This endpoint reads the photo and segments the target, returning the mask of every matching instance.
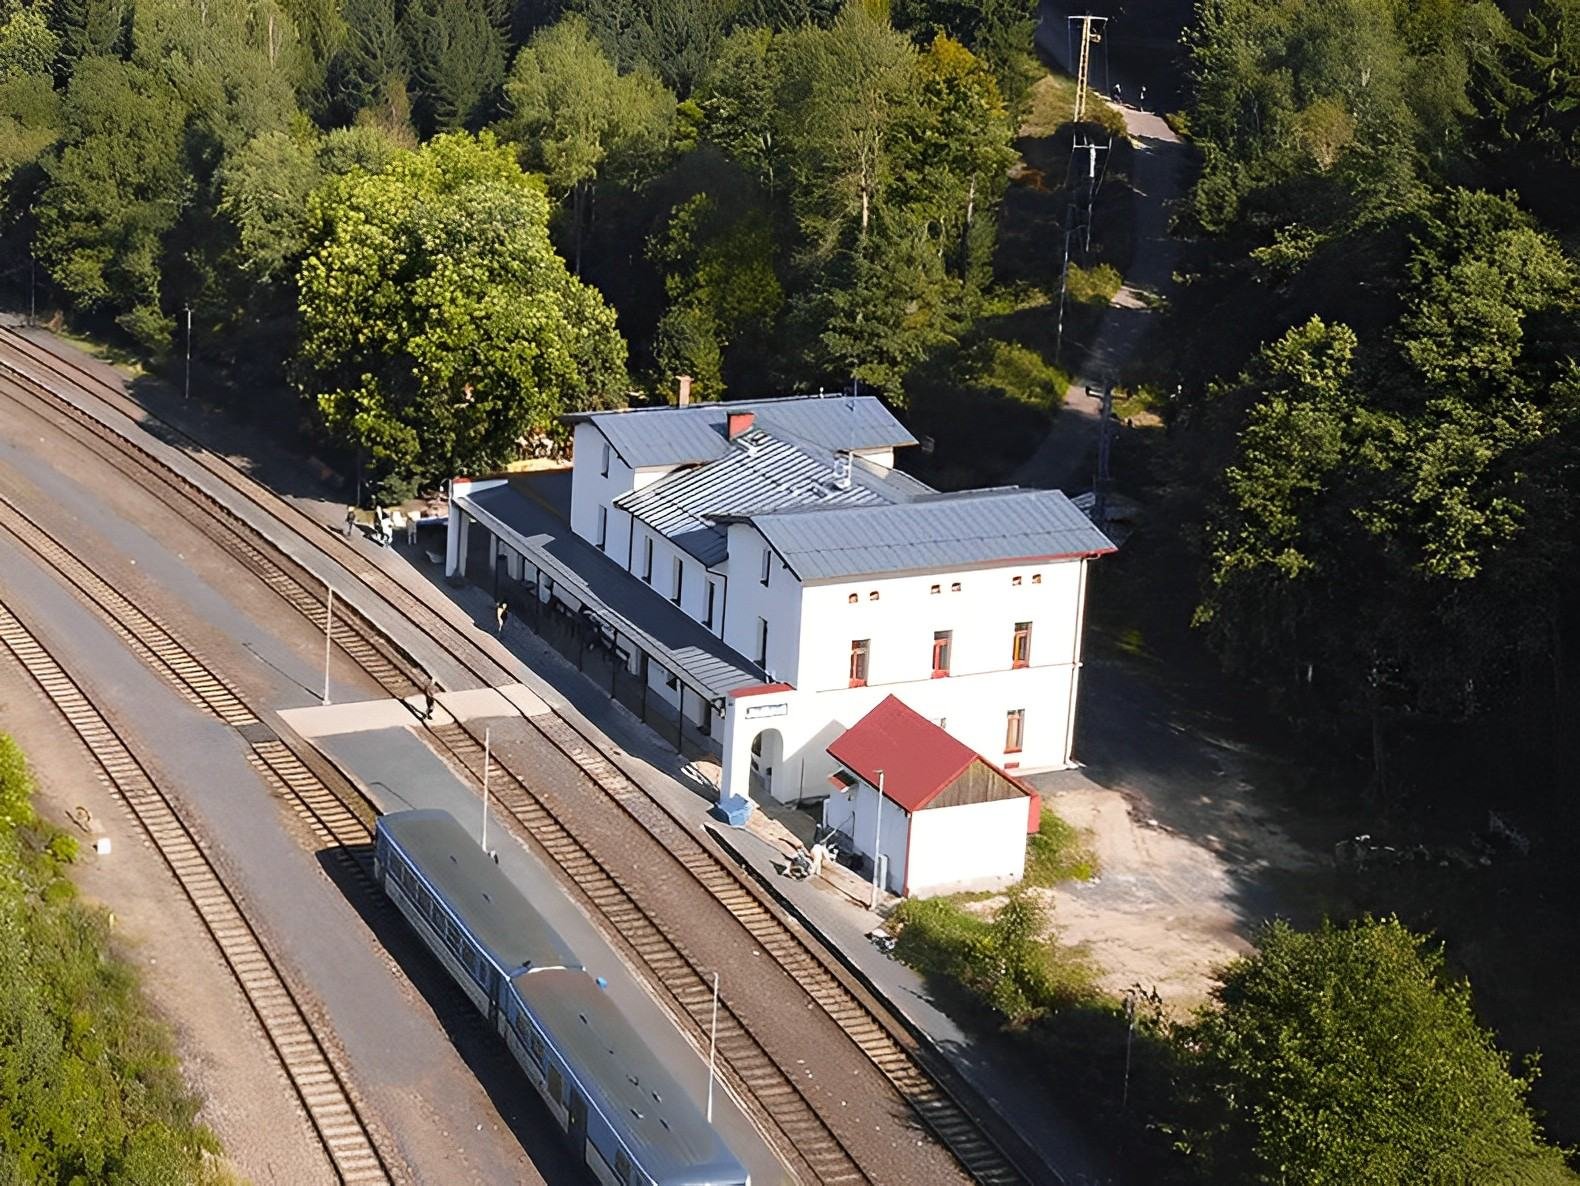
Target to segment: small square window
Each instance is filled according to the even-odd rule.
[[[877,601],[880,597],[880,593],[875,590],[868,593],[868,601]]]
[[[1022,575],[1014,575],[1012,578],[1012,585],[1018,587],[1022,585]]]
[[[1040,585],[1042,582],[1042,576],[1039,572],[1032,575],[1032,585]]]
[[[856,604],[859,600],[859,595],[853,592],[848,595],[848,604]]]
[[[936,595],[941,593],[941,584],[933,584],[930,588],[930,594]]]
[[[956,593],[960,592],[962,587],[960,582],[953,582],[951,585],[950,591]]]

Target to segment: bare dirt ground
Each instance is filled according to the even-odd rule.
[[[154,849],[139,838],[135,823],[99,780],[88,756],[26,678],[8,658],[0,661],[0,729],[12,734],[27,754],[38,784],[36,807],[45,818],[76,836],[83,849],[72,875],[84,899],[112,911],[117,952],[136,968],[146,998],[172,1031],[188,1084],[203,1098],[199,1118],[220,1137],[229,1168],[251,1182],[298,1186],[336,1180],[254,1017],[194,912],[185,906],[174,880]],[[70,813],[85,806],[113,844],[109,856],[93,854],[90,837],[70,822]]]
[[[1170,695],[1122,660],[1101,657],[1086,665],[1077,754],[1085,764],[1081,769],[1032,777],[1058,815],[1087,833],[1099,859],[1100,874],[1093,882],[1067,882],[1049,891],[1054,927],[1063,943],[1085,947],[1097,969],[1100,987],[1118,994],[1136,985],[1156,992],[1173,1012],[1184,1012],[1205,999],[1221,965],[1250,949],[1248,939],[1259,924],[1274,916],[1299,917],[1306,895],[1290,893],[1294,885],[1327,867],[1307,828],[1280,808],[1278,789],[1290,773],[1246,743],[1221,734],[1188,697]]]

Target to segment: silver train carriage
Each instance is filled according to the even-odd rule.
[[[581,1158],[604,1186],[749,1186],[749,1175],[691,1099],[561,937],[449,813],[434,809],[383,814],[376,826],[375,875],[379,885],[508,1046]]]

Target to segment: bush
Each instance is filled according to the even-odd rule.
[[[30,800],[33,789],[32,777],[21,749],[8,735],[0,734],[0,830],[9,830],[31,821],[33,816]]]
[[[1089,269],[1071,262],[1068,267],[1066,282],[1067,299],[1074,302],[1107,306],[1118,293],[1123,284],[1123,277],[1116,267],[1107,263],[1100,263]]]
[[[73,839],[33,819],[26,795],[32,784],[15,743],[0,733],[0,796],[9,812],[0,832],[0,1123],[0,1182],[208,1183],[215,1180],[206,1152],[218,1151],[213,1135],[195,1121],[199,1101],[184,1084],[166,1029],[149,1015],[129,967],[109,954],[108,924],[103,912],[84,906],[58,871],[74,852]],[[19,824],[13,820],[18,803],[30,818]]]
[[[1082,833],[1044,805],[1038,831],[1028,838],[1024,883],[1033,886],[1051,886],[1061,881],[1076,880],[1090,880],[1098,875],[1098,861]]]

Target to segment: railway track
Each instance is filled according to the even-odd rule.
[[[176,808],[116,730],[100,714],[91,699],[7,606],[0,602],[0,644],[22,667],[87,749],[108,785],[136,820],[145,837],[157,850],[215,943],[264,1032],[340,1182],[353,1186],[394,1181],[390,1163],[385,1158],[327,1041],[310,1018],[224,880]]]
[[[14,503],[0,493],[0,529],[57,575],[96,615],[177,692],[212,717],[236,728],[249,743],[248,762],[285,799],[321,844],[380,901],[364,858],[374,839],[371,824],[330,789],[280,739],[268,737],[268,730],[232,687],[167,626],[142,610]],[[496,797],[552,861],[571,873],[574,884],[606,918],[662,991],[667,992],[703,1035],[711,1022],[712,992],[707,973],[678,947],[583,845],[514,776]],[[809,1181],[841,1186],[871,1182],[795,1081],[783,1072],[725,1001],[721,1002],[717,1043],[728,1084],[737,1094],[754,1100],[780,1138],[774,1142],[783,1157]],[[453,724],[433,731],[481,779],[484,750],[468,732]]]
[[[907,1030],[850,983],[832,959],[795,930],[742,874],[699,842],[687,825],[633,782],[601,748],[560,716],[526,718],[545,740],[647,830],[679,845],[673,858],[769,952],[802,980],[810,998],[852,1039],[972,1178],[996,1186],[1029,1178],[961,1103],[948,1071]],[[278,560],[250,541],[254,531],[232,510],[53,389],[58,382],[80,388],[135,422],[143,412],[116,387],[9,332],[0,332],[0,364],[30,384],[24,395],[77,426],[73,436],[91,438],[93,451],[166,502],[176,494],[183,516],[197,525],[191,508],[226,525],[220,545],[238,556],[310,621],[322,627],[325,610],[314,579],[281,551]],[[330,556],[366,593],[399,613],[486,685],[515,677],[450,622],[347,546]],[[391,695],[409,695],[424,682],[419,665],[396,649],[362,614],[337,616],[335,642]],[[328,555],[329,533],[297,507],[246,479],[235,467],[191,442],[188,453],[206,472],[320,554]],[[469,771],[481,744],[470,731],[440,739]],[[582,855],[566,849],[560,868],[598,906],[598,898],[577,880],[577,870],[588,870]],[[690,1015],[691,985],[674,995]],[[512,783],[547,811],[513,771]],[[533,815],[515,822],[531,836]]]

